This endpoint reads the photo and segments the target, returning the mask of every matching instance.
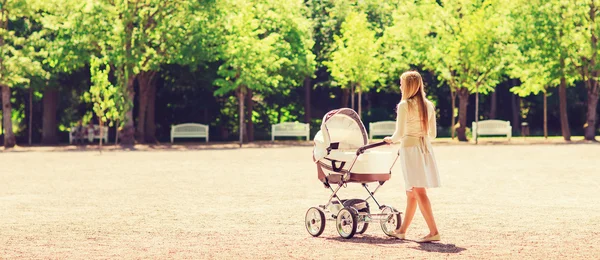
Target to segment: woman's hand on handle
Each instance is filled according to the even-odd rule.
[[[391,137],[386,137],[382,140],[385,142],[389,144],[393,143],[393,141]]]

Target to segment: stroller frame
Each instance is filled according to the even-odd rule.
[[[386,181],[378,181],[378,185],[374,191],[369,190],[367,183],[361,183],[364,188],[368,193],[368,197],[364,199],[358,199],[342,200],[337,194],[341,188],[347,186],[348,175],[351,171],[358,157],[366,151],[364,150],[388,144],[384,142],[381,142],[361,147],[357,151],[357,155],[354,159],[347,173],[344,173],[336,189],[332,187],[327,177],[323,182],[325,188],[329,188],[332,192],[326,204],[310,208],[306,214],[306,226],[307,230],[311,235],[317,237],[323,233],[326,219],[325,214],[329,220],[336,220],[336,228],[341,237],[348,239],[352,238],[356,234],[362,234],[367,230],[369,223],[379,222],[383,231],[386,235],[391,236],[393,231],[401,227],[401,213],[392,207],[380,204],[377,200],[374,195]],[[367,202],[371,199],[376,203],[381,213],[371,213]]]

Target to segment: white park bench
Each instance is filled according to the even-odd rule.
[[[369,137],[372,141],[374,135],[375,136],[390,136],[394,134],[396,127],[396,122],[394,121],[380,121],[378,122],[373,122],[369,124]]]
[[[185,123],[171,126],[171,143],[173,143],[175,138],[205,138],[207,143],[209,140],[209,126],[201,124],[193,123]]]
[[[95,140],[103,139],[105,144],[106,143],[108,142],[108,126],[104,126],[102,136],[100,134],[100,126],[98,125],[93,125],[93,130],[89,128],[89,126],[85,125],[87,126],[82,126],[81,131],[87,131],[87,135],[82,133],[80,137],[77,136],[77,127],[72,127],[69,133],[69,143],[72,144],[78,138],[87,139],[90,143],[94,141]]]
[[[507,135],[509,142],[512,135],[512,128],[509,121],[495,120],[486,120],[482,121],[477,122],[479,123],[473,122],[472,125],[472,132],[473,138],[477,138],[477,136],[486,135]]]
[[[310,140],[310,127],[308,123],[292,122],[285,122],[281,123],[272,125],[272,141],[274,141],[276,136],[285,136],[283,137],[297,136],[306,137],[306,141]]]

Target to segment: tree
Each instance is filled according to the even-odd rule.
[[[394,91],[399,91],[399,75],[413,66],[424,66],[432,40],[429,36],[431,25],[427,6],[433,8],[431,3],[420,3],[424,6],[419,7],[415,2],[410,1],[399,6],[393,14],[393,24],[386,28],[382,37],[382,44],[381,53],[384,73],[382,81],[386,81],[385,86],[390,85],[395,86]]]
[[[285,77],[291,75],[289,69],[297,66],[306,68],[310,68],[310,58],[292,59],[290,54],[296,55],[299,53],[292,53],[293,49],[284,29],[278,22],[276,8],[283,8],[276,1],[254,2],[249,3],[245,1],[227,1],[219,9],[223,12],[220,21],[224,29],[222,41],[218,50],[218,57],[222,63],[217,72],[220,78],[214,81],[219,88],[214,95],[223,95],[235,91],[238,100],[239,110],[239,132],[240,146],[242,146],[245,131],[244,106],[246,96],[251,92],[258,92],[269,93],[286,83],[293,82],[293,77]],[[296,1],[294,6],[301,8],[302,2]],[[280,73],[281,71],[289,71],[287,73]],[[310,50],[311,45],[306,48]]]
[[[40,60],[44,54],[43,49],[45,42],[42,31],[32,29],[32,25],[39,17],[37,10],[41,8],[40,3],[35,1],[15,0],[8,1],[4,0],[0,2],[0,86],[2,93],[2,102],[4,137],[4,147],[9,148],[16,146],[15,137],[12,128],[11,88],[18,86],[29,85],[31,77],[38,76],[46,76],[46,72],[43,69]]]
[[[368,91],[380,77],[381,71],[381,61],[379,55],[380,42],[375,36],[375,31],[370,28],[366,14],[351,11],[342,25],[341,36],[335,36],[335,49],[329,62],[325,62],[337,84],[344,88],[350,88],[351,96],[351,106],[354,110],[354,93],[358,90],[358,112],[360,116],[362,111],[361,100],[362,91]]]
[[[262,12],[258,14],[269,14],[257,17],[265,24],[272,24],[265,29],[269,32],[280,34],[284,43],[277,47],[277,55],[290,61],[282,66],[279,73],[283,77],[274,88],[265,88],[256,93],[265,97],[288,95],[291,90],[304,85],[305,91],[305,96],[310,100],[310,93],[306,93],[308,88],[310,92],[310,78],[314,76],[315,69],[316,65],[315,56],[312,51],[314,45],[314,41],[312,35],[312,25],[310,21],[306,16],[309,11],[302,1],[293,1],[281,2],[273,1],[268,4],[269,9],[273,12]],[[248,116],[248,141],[254,141],[253,117]],[[248,115],[253,115],[253,92],[249,91],[247,107]],[[309,103],[304,109],[305,116],[310,115],[310,106],[313,105]],[[281,98],[277,98],[274,100],[281,100]]]
[[[110,66],[106,57],[100,58],[92,56],[90,63],[90,69],[92,86],[85,96],[86,101],[93,103],[93,109],[98,119],[100,128],[100,136],[103,136],[104,126],[106,122],[111,126],[116,122],[122,120],[123,114],[119,106],[123,104],[121,93],[118,88],[113,85],[109,80]],[[102,138],[99,139],[99,150],[102,151]]]
[[[49,79],[44,83],[43,100],[43,114],[42,143],[47,144],[56,144],[58,141],[57,133],[58,127],[56,118],[58,106],[59,92],[62,90],[57,81],[60,75],[67,75],[85,66],[89,61],[90,56],[101,51],[99,48],[99,38],[104,37],[99,34],[107,31],[98,20],[92,19],[88,19],[88,15],[85,10],[92,6],[88,1],[63,0],[59,1],[47,1],[46,10],[42,15],[41,22],[45,31],[45,36],[48,40],[46,51],[47,55],[43,62],[43,68],[51,74]]]
[[[145,130],[149,91],[155,89],[150,86],[153,82],[161,65],[180,60],[185,55],[181,51],[186,39],[194,34],[188,30],[190,25],[196,25],[202,17],[189,18],[202,6],[203,2],[193,1],[167,1],[151,0],[147,1],[137,0],[133,1],[125,0],[104,0],[91,2],[87,10],[88,19],[104,26],[107,30],[101,30],[102,34],[98,37],[100,45],[104,44],[106,48],[106,54],[110,59],[110,64],[116,67],[114,71],[127,103],[121,139],[123,145],[133,145],[134,141],[135,126],[133,113],[134,87],[136,80],[140,88],[140,99],[137,136],[140,142],[144,142],[146,138]]]
[[[573,29],[575,29],[578,49],[577,53],[579,57],[577,64],[581,79],[587,89],[587,112],[584,137],[587,140],[595,141],[597,118],[597,110],[598,100],[600,96],[600,86],[598,82],[600,75],[600,65],[597,58],[600,51],[598,47],[599,24],[598,15],[600,15],[600,2],[596,0],[588,0],[586,1],[577,1],[574,13],[570,17],[576,25]]]
[[[499,80],[506,61],[502,54],[506,49],[506,36],[507,32],[503,14],[505,10],[501,8],[504,2],[499,0],[494,1],[454,0],[452,1],[443,1],[443,5],[431,2],[421,4],[419,8],[425,8],[437,19],[433,20],[429,34],[431,38],[431,49],[427,52],[428,56],[424,67],[435,72],[440,80],[447,82],[450,87],[453,102],[457,94],[459,98],[459,126],[457,130],[459,141],[467,141],[466,133],[468,100],[471,93],[476,93],[476,113],[475,120],[478,120],[478,93],[486,94],[494,89]]]
[[[572,84],[578,77],[573,65],[576,61],[575,34],[575,17],[573,7],[558,0],[552,1],[529,0],[517,2],[512,15],[514,23],[513,34],[515,43],[518,47],[517,51],[509,54],[513,59],[509,74],[521,79],[522,84],[510,90],[522,97],[531,94],[544,93],[544,111],[545,122],[547,121],[546,113],[547,109],[546,94],[549,87],[559,86],[560,117],[562,133],[565,140],[570,142],[570,131],[568,121],[566,98],[566,87]],[[545,136],[547,136],[547,127],[545,123],[544,128]]]

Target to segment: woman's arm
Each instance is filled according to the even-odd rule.
[[[405,133],[407,120],[408,110],[408,103],[404,101],[398,104],[397,109],[396,125],[396,129],[394,133],[391,138],[391,141],[394,143],[398,142],[404,137]]]
[[[428,135],[430,139],[432,139],[436,138],[437,134],[436,116],[435,109],[435,108],[432,103],[428,104],[428,108],[429,108],[431,112],[429,113],[428,126]]]

